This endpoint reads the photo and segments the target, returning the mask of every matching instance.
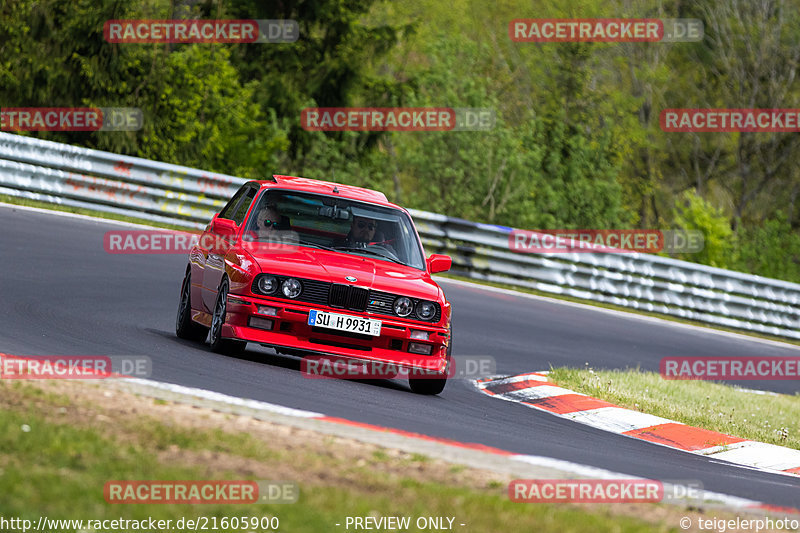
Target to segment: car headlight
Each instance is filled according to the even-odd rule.
[[[289,298],[296,298],[300,295],[302,291],[302,287],[301,283],[297,279],[291,278],[286,278],[281,285],[281,288],[283,295]]]
[[[265,294],[272,294],[276,292],[278,288],[278,281],[276,277],[272,276],[263,276],[258,279],[257,286],[259,291]]]
[[[436,312],[436,305],[432,302],[425,301],[421,301],[417,303],[415,312],[417,317],[423,320],[430,320],[435,316]]]
[[[399,297],[394,301],[393,308],[394,312],[399,316],[404,317],[410,315],[413,310],[413,306],[412,302],[409,298],[405,297]]]

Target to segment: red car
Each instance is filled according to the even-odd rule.
[[[225,353],[241,352],[248,341],[271,347],[280,353],[294,355],[324,354],[377,366],[398,367],[408,371],[411,390],[424,394],[439,394],[445,386],[452,348],[451,306],[430,274],[450,270],[451,258],[434,254],[427,259],[409,212],[389,202],[384,194],[369,189],[303,178],[277,175],[266,181],[251,181],[243,185],[220,212],[214,216],[190,254],[182,286],[175,330],[179,338],[206,338],[213,351]]]

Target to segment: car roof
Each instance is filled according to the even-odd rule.
[[[256,180],[264,188],[276,188],[333,195],[335,194],[343,198],[378,204],[400,209],[404,209],[388,201],[384,193],[366,188],[307,178],[282,175],[273,175],[271,180]]]

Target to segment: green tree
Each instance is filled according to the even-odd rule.
[[[768,277],[800,282],[800,233],[791,226],[785,213],[778,211],[774,216],[760,224],[754,224],[740,230],[736,235],[739,253],[737,262],[731,266],[735,269]]]
[[[735,242],[734,236],[726,215],[694,192],[688,191],[681,196],[681,202],[676,205],[673,219],[676,228],[686,230],[698,230],[702,232],[704,237],[704,248],[700,252],[688,254],[678,254],[679,258],[686,260],[723,268],[728,268],[732,265]]]

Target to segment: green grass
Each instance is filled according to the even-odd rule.
[[[345,516],[433,516],[451,516],[468,526],[463,531],[477,532],[506,530],[556,532],[626,532],[667,531],[671,529],[630,517],[611,515],[605,507],[583,508],[538,504],[518,504],[510,502],[499,484],[480,490],[402,477],[395,479],[365,469],[355,481],[337,479],[344,466],[327,456],[312,458],[322,474],[319,480],[300,484],[300,502],[286,505],[114,505],[104,502],[103,485],[109,480],[208,480],[213,459],[202,465],[183,464],[177,459],[159,460],[159,453],[165,445],[182,449],[222,451],[232,456],[254,458],[267,467],[308,461],[309,457],[292,457],[246,434],[229,431],[196,431],[170,426],[150,417],[129,414],[122,420],[96,425],[92,423],[70,424],[56,421],[59,409],[81,410],[67,398],[38,393],[29,385],[0,385],[0,492],[3,496],[3,516],[33,520],[44,514],[52,519],[168,519],[237,516],[278,516],[281,530],[295,533],[343,530]],[[222,471],[214,479],[258,479],[239,471]]]
[[[664,380],[658,373],[635,370],[598,371],[591,369],[556,368],[551,370],[550,377],[560,386],[625,407],[690,425],[747,439],[800,449],[800,395],[753,394],[725,384],[694,380]]]

